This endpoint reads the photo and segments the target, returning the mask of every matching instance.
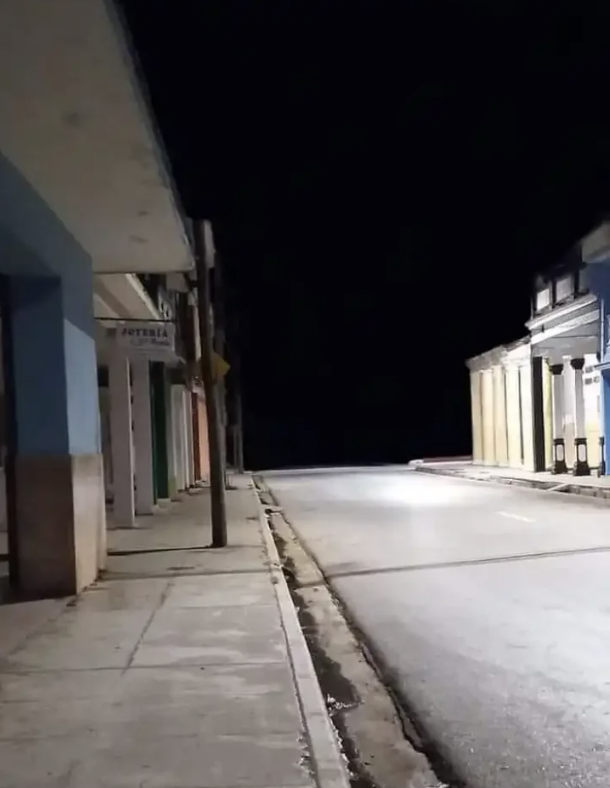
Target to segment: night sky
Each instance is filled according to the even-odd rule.
[[[524,335],[533,274],[555,263],[607,210],[610,193],[610,139],[607,40],[610,18],[604,3],[476,2],[233,2],[206,0],[124,0],[123,4],[186,212],[212,219],[240,324],[246,431],[246,462],[252,468],[293,465],[404,462],[416,457],[470,453],[470,409],[465,358]]]

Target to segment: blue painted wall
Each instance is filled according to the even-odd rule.
[[[0,273],[8,276],[5,319],[12,320],[17,451],[26,454],[86,454],[99,452],[99,409],[93,304],[93,280],[91,259],[53,212],[12,164],[0,152]]]

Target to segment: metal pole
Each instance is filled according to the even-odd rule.
[[[210,465],[211,510],[212,528],[212,547],[225,547],[227,543],[227,530],[224,473],[218,400],[212,365],[213,337],[214,330],[210,296],[209,270],[211,266],[213,251],[211,247],[211,227],[208,222],[194,221],[195,252],[197,273],[198,314],[201,349],[201,373],[205,394]]]

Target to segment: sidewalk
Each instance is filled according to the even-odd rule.
[[[227,493],[230,547],[219,550],[204,549],[210,540],[208,491],[201,490],[161,513],[140,520],[136,530],[109,531],[109,564],[103,579],[77,599],[0,606],[0,788],[265,788],[345,788],[349,784],[301,631],[295,631],[296,612],[284,604],[290,598],[254,492],[247,477],[234,479],[239,488]]]
[[[599,477],[594,475],[588,476],[576,477],[570,474],[553,474],[549,472],[538,473],[519,469],[474,464],[471,462],[446,460],[442,462],[413,462],[409,465],[418,472],[433,473],[448,476],[456,476],[475,480],[517,485],[544,490],[573,494],[577,494],[610,499],[610,476]]]

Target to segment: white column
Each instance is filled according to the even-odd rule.
[[[552,381],[553,436],[553,473],[565,473],[567,469],[565,458],[564,423],[565,415],[564,384],[563,371],[564,367],[563,361],[551,365]]]
[[[136,513],[140,515],[153,513],[154,499],[152,429],[150,393],[150,374],[148,360],[144,359],[132,362],[133,392],[133,409],[136,487],[135,500]]]
[[[135,523],[134,492],[133,478],[134,474],[132,431],[132,412],[129,363],[118,347],[112,349],[109,368],[110,416],[112,456],[113,498],[113,517],[117,524],[124,527],[133,527]]]
[[[181,387],[180,400],[181,414],[182,436],[183,469],[184,475],[184,485],[185,489],[188,489],[190,485],[189,464],[188,434],[187,425],[187,414],[186,391],[185,387]]]
[[[584,359],[575,359],[571,359],[571,364],[574,370],[574,420],[575,438],[585,438],[585,414],[584,391],[583,371],[584,363]]]
[[[176,467],[176,476],[177,488],[180,492],[185,489],[184,466],[184,451],[183,447],[184,439],[184,431],[182,399],[182,386],[178,385],[172,385],[173,422],[174,434],[174,448]]]
[[[189,390],[185,388],[186,421],[187,453],[187,479],[189,486],[194,486],[195,482],[194,465],[194,449],[193,426],[192,395]]]
[[[175,427],[174,408],[173,387],[169,384],[166,399],[166,418],[167,440],[168,469],[169,487],[169,494],[171,499],[176,499],[177,495],[177,474],[175,444]]]
[[[563,368],[563,363],[556,363],[551,366],[552,378],[552,398],[553,420],[553,439],[559,439],[564,437],[564,417],[565,419]]]
[[[584,385],[583,374],[585,361],[583,357],[571,359],[571,365],[574,371],[574,428],[575,450],[575,462],[574,471],[575,475],[590,475],[590,470],[588,459],[588,449],[586,439],[585,404],[584,393]]]

